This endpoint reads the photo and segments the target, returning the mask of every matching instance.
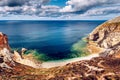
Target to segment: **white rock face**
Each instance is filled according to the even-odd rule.
[[[14,66],[15,64],[13,59],[13,55],[10,51],[10,48],[8,42],[7,36],[1,32],[0,33],[0,67],[8,68],[12,68],[8,65],[8,63]]]
[[[88,37],[88,50],[92,52],[90,53],[101,53],[99,54],[103,53],[102,54],[104,53],[109,55],[109,53],[112,54],[120,54],[120,48],[119,50],[120,42],[120,17],[118,17],[116,18],[106,22],[99,26],[95,29],[94,30]]]
[[[12,68],[8,65],[6,64],[8,63],[12,63],[10,64],[15,65],[13,58],[13,54],[11,53],[10,52],[7,48],[2,48],[4,49],[0,50],[0,55],[1,61],[3,58],[3,62],[1,63],[0,64],[1,67],[10,68]]]
[[[28,59],[26,59],[22,58],[20,54],[18,52],[14,51],[14,61],[15,61],[21,64],[33,67],[34,68],[40,68],[42,66],[40,64],[36,64],[36,63]]]

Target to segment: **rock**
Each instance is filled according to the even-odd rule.
[[[22,56],[25,52],[26,51],[28,50],[26,48],[22,48],[21,52],[22,54]]]
[[[16,51],[14,51],[14,61],[18,62],[22,60],[22,56]]]
[[[10,64],[14,65],[13,56],[14,55],[10,52],[10,48],[8,43],[8,39],[6,35],[1,32],[0,33],[0,66],[3,67],[10,68],[10,66],[6,63],[12,63]]]
[[[21,54],[16,51],[14,51],[14,61],[21,64],[29,66],[35,68],[40,68],[41,66],[41,64],[39,64],[33,61],[28,58],[24,58],[20,55]],[[24,50],[26,50],[25,48]]]
[[[4,62],[3,58],[0,57],[0,63],[3,63]]]
[[[120,54],[120,17],[117,17],[117,18],[110,20],[97,27],[98,28],[94,29],[92,33],[90,33],[90,34],[87,39],[88,39],[88,43],[87,48],[88,49],[90,53],[95,54],[93,53],[102,54],[102,56],[107,57],[105,56],[113,55],[115,56],[116,54]]]
[[[20,53],[19,53],[16,51],[13,52],[15,53],[12,53],[8,43],[8,40],[7,35],[6,35],[1,32],[0,33],[0,67],[5,68],[3,67],[10,68],[11,69],[10,65],[14,66],[16,62],[24,65],[30,66],[36,68],[40,68],[40,64],[36,63],[28,58],[26,59],[27,58],[23,58],[23,56],[24,52],[28,49],[22,48],[22,49]]]
[[[0,50],[2,50],[4,48],[8,49],[10,52],[10,47],[9,47],[7,35],[6,35],[1,32],[0,33]]]

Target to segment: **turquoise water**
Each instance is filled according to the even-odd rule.
[[[10,46],[13,48],[20,48],[24,47],[28,49],[35,49],[40,52],[45,54],[50,57],[57,59],[61,59],[69,57],[68,56],[71,52],[71,47],[81,39],[89,34],[95,27],[104,22],[105,21],[0,21],[0,31],[8,35],[9,39]]]

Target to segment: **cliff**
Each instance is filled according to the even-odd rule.
[[[90,33],[87,39],[88,39],[88,43],[87,47],[90,52],[90,53],[94,54],[95,53],[99,54],[98,53],[102,56],[106,57],[109,56],[120,57],[120,17],[117,17],[117,18],[110,20],[106,22],[99,26],[95,29],[94,30],[92,33]]]
[[[87,47],[88,51],[92,54],[99,54],[99,57],[96,57],[89,60],[83,60],[76,62],[67,64],[64,66],[55,67],[47,69],[43,68],[36,68],[36,66],[40,67],[34,61],[29,59],[31,56],[26,57],[22,55],[24,53],[25,49],[22,49],[21,53],[16,52],[18,51],[14,51],[14,53],[11,52],[6,35],[2,33],[0,35],[0,55],[1,53],[0,62],[0,80],[120,80],[120,17],[117,17],[117,18],[110,20],[106,22],[99,26],[91,32],[87,38],[88,42]],[[27,62],[26,60],[27,58]],[[3,65],[4,63],[4,67]],[[25,66],[26,65],[28,66]]]
[[[15,65],[13,59],[13,55],[10,51],[10,48],[8,42],[7,35],[4,34],[0,32],[0,67],[7,68],[12,68],[7,64]]]
[[[36,68],[40,68],[40,64],[39,64],[36,62],[29,59],[31,58],[26,58],[26,56],[22,55],[25,53],[23,52],[27,50],[24,48],[23,47],[20,53],[19,53],[16,51],[12,52],[8,43],[8,40],[7,35],[6,35],[1,32],[0,33],[0,66],[3,68],[13,68],[8,65],[9,64],[13,66],[14,65],[15,67],[16,63],[18,63],[29,66]],[[26,55],[30,57],[33,55],[29,56],[31,55]]]

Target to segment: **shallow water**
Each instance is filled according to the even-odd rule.
[[[91,54],[93,55],[85,56],[86,57],[81,57],[69,59],[56,60],[44,62],[41,64],[42,69],[43,68],[50,68],[54,67],[63,66],[69,63],[72,63],[83,60],[89,60],[93,58],[94,57],[98,57],[100,55],[96,54]]]
[[[67,56],[71,51],[71,46],[74,44],[78,41],[85,36],[87,36],[95,27],[104,22],[105,21],[0,21],[0,31],[8,35],[9,39],[10,46],[13,48],[19,48],[24,47],[30,49],[37,49],[38,51],[43,53],[50,57],[61,59],[66,58]]]

